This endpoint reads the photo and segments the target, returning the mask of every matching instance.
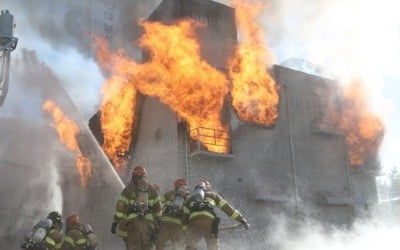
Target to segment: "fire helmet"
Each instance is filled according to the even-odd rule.
[[[139,165],[137,166],[136,166],[132,172],[132,177],[145,177],[147,176],[147,172],[145,168]]]
[[[181,178],[182,179],[177,179],[174,184],[174,187],[177,188],[182,187],[186,187],[187,185],[187,183],[185,179]]]
[[[67,226],[75,224],[79,224],[80,223],[80,219],[79,219],[78,215],[74,214],[72,214],[68,216],[66,220],[66,222]]]
[[[57,211],[53,211],[49,213],[47,217],[49,219],[54,223],[52,224],[56,224],[62,227],[63,223],[62,219],[62,215]]]

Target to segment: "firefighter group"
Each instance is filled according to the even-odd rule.
[[[218,230],[220,219],[215,212],[215,207],[219,209],[232,219],[240,223],[244,228],[248,229],[249,225],[243,215],[218,194],[212,191],[212,187],[209,181],[205,180],[200,181],[194,188],[193,192],[189,195],[189,189],[185,179],[177,179],[174,184],[174,189],[161,195],[158,186],[149,183],[146,168],[137,165],[132,172],[132,177],[130,182],[118,197],[113,221],[111,227],[111,233],[121,237],[127,250],[164,250],[168,241],[172,242],[172,249],[179,250],[197,250],[199,243],[204,238],[208,250],[219,250]],[[35,250],[44,249],[48,250],[57,249],[98,249],[96,236],[90,225],[81,223],[77,214],[71,214],[66,220],[66,232],[63,238],[61,231],[63,223],[61,215],[57,212],[51,212],[46,219],[36,224],[27,238],[21,248]],[[42,235],[37,232],[44,228]]]

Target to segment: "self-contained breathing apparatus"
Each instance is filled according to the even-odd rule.
[[[97,250],[98,245],[98,241],[97,237],[94,233],[92,227],[88,224],[81,224],[80,229],[86,239],[86,244],[85,249],[90,250]]]
[[[175,193],[175,197],[173,201],[167,206],[166,207],[163,213],[163,214],[174,217],[179,217],[183,215],[183,206],[186,199],[188,195],[188,192],[187,187],[183,186],[177,189]]]
[[[220,219],[215,213],[213,205],[205,199],[205,192],[206,188],[204,183],[203,182],[201,183],[195,187],[194,191],[190,199],[189,206],[190,211],[193,212],[202,211],[206,211],[213,215],[215,219],[213,220],[211,232],[210,231],[211,236],[217,238],[218,236],[218,228],[220,223]]]
[[[25,239],[24,243],[21,246],[22,249],[35,249],[46,250],[48,249],[45,243],[45,239],[51,228],[53,224],[52,220],[51,220],[47,218],[39,221],[33,228]]]
[[[136,213],[138,217],[144,217],[149,211],[149,186],[148,182],[142,179],[138,179],[135,184],[136,184],[135,200],[133,204],[129,206],[128,211],[130,213]]]

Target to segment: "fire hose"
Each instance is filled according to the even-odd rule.
[[[244,228],[244,225],[242,224],[235,224],[231,225],[227,225],[222,227],[217,230],[221,231],[229,231],[237,229]],[[167,242],[165,246],[167,247],[172,246],[172,242]]]
[[[244,228],[244,225],[242,224],[232,224],[234,225],[230,225],[224,226],[219,228],[219,231],[228,231],[237,229],[242,228]]]

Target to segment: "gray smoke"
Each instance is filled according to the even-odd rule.
[[[50,99],[54,100],[74,119],[81,119],[75,107],[71,105],[71,101],[61,86],[60,82],[49,67],[39,61],[34,51],[21,50],[14,58],[10,88],[6,101],[0,110],[0,191],[2,199],[0,207],[1,213],[0,236],[4,242],[11,241],[17,241],[21,239],[25,230],[29,229],[37,220],[44,217],[52,210],[62,211],[63,201],[60,184],[59,168],[74,167],[73,157],[59,141],[55,130],[51,127],[48,117],[42,112],[42,106],[45,100]],[[62,161],[65,157],[69,161]]]
[[[21,118],[0,118],[0,133],[1,137],[0,144],[0,196],[3,198],[0,206],[0,229],[1,249],[7,249],[7,242],[10,241],[15,245],[21,240],[26,229],[31,228],[34,223],[40,218],[45,217],[49,211],[55,210],[62,211],[62,198],[57,167],[59,163],[57,159],[57,152],[60,146],[57,142],[56,134],[52,133],[52,129],[45,123]]]
[[[0,111],[0,116],[16,117],[21,118],[39,120],[43,119],[42,104],[48,99],[57,100],[57,104],[63,108],[67,112],[72,114],[76,118],[80,116],[75,107],[71,106],[71,101],[62,87],[60,81],[55,75],[51,68],[39,60],[35,51],[29,51],[22,48],[19,54],[13,55],[13,60],[12,64],[9,91],[6,100]]]
[[[135,42],[141,33],[137,22],[139,18],[146,18],[157,4],[158,1],[135,1],[123,0],[113,1],[99,0],[81,1],[75,0],[71,1],[67,0],[53,1],[49,0],[19,1],[6,0],[1,3],[0,9],[8,9],[15,19],[16,26],[15,35],[20,39],[17,49],[12,56],[12,64],[17,53],[22,49],[35,50],[40,60],[45,62],[52,70],[73,100],[83,117],[87,120],[97,111],[100,100],[100,89],[104,79],[93,57],[92,42],[91,35],[100,36],[109,41],[114,49],[124,48],[130,54],[140,56]]]
[[[135,47],[135,42],[141,33],[137,22],[139,18],[146,18],[152,11],[159,1],[157,0],[144,1],[134,0],[119,0],[115,1],[99,0],[87,0],[89,1],[69,0],[54,1],[48,0],[37,0],[20,2],[19,8],[26,17],[34,31],[38,32],[43,39],[51,44],[54,48],[61,49],[66,49],[69,47],[77,48],[81,53],[87,56],[92,56],[91,39],[90,35],[93,34],[109,38],[116,47],[126,49]]]

